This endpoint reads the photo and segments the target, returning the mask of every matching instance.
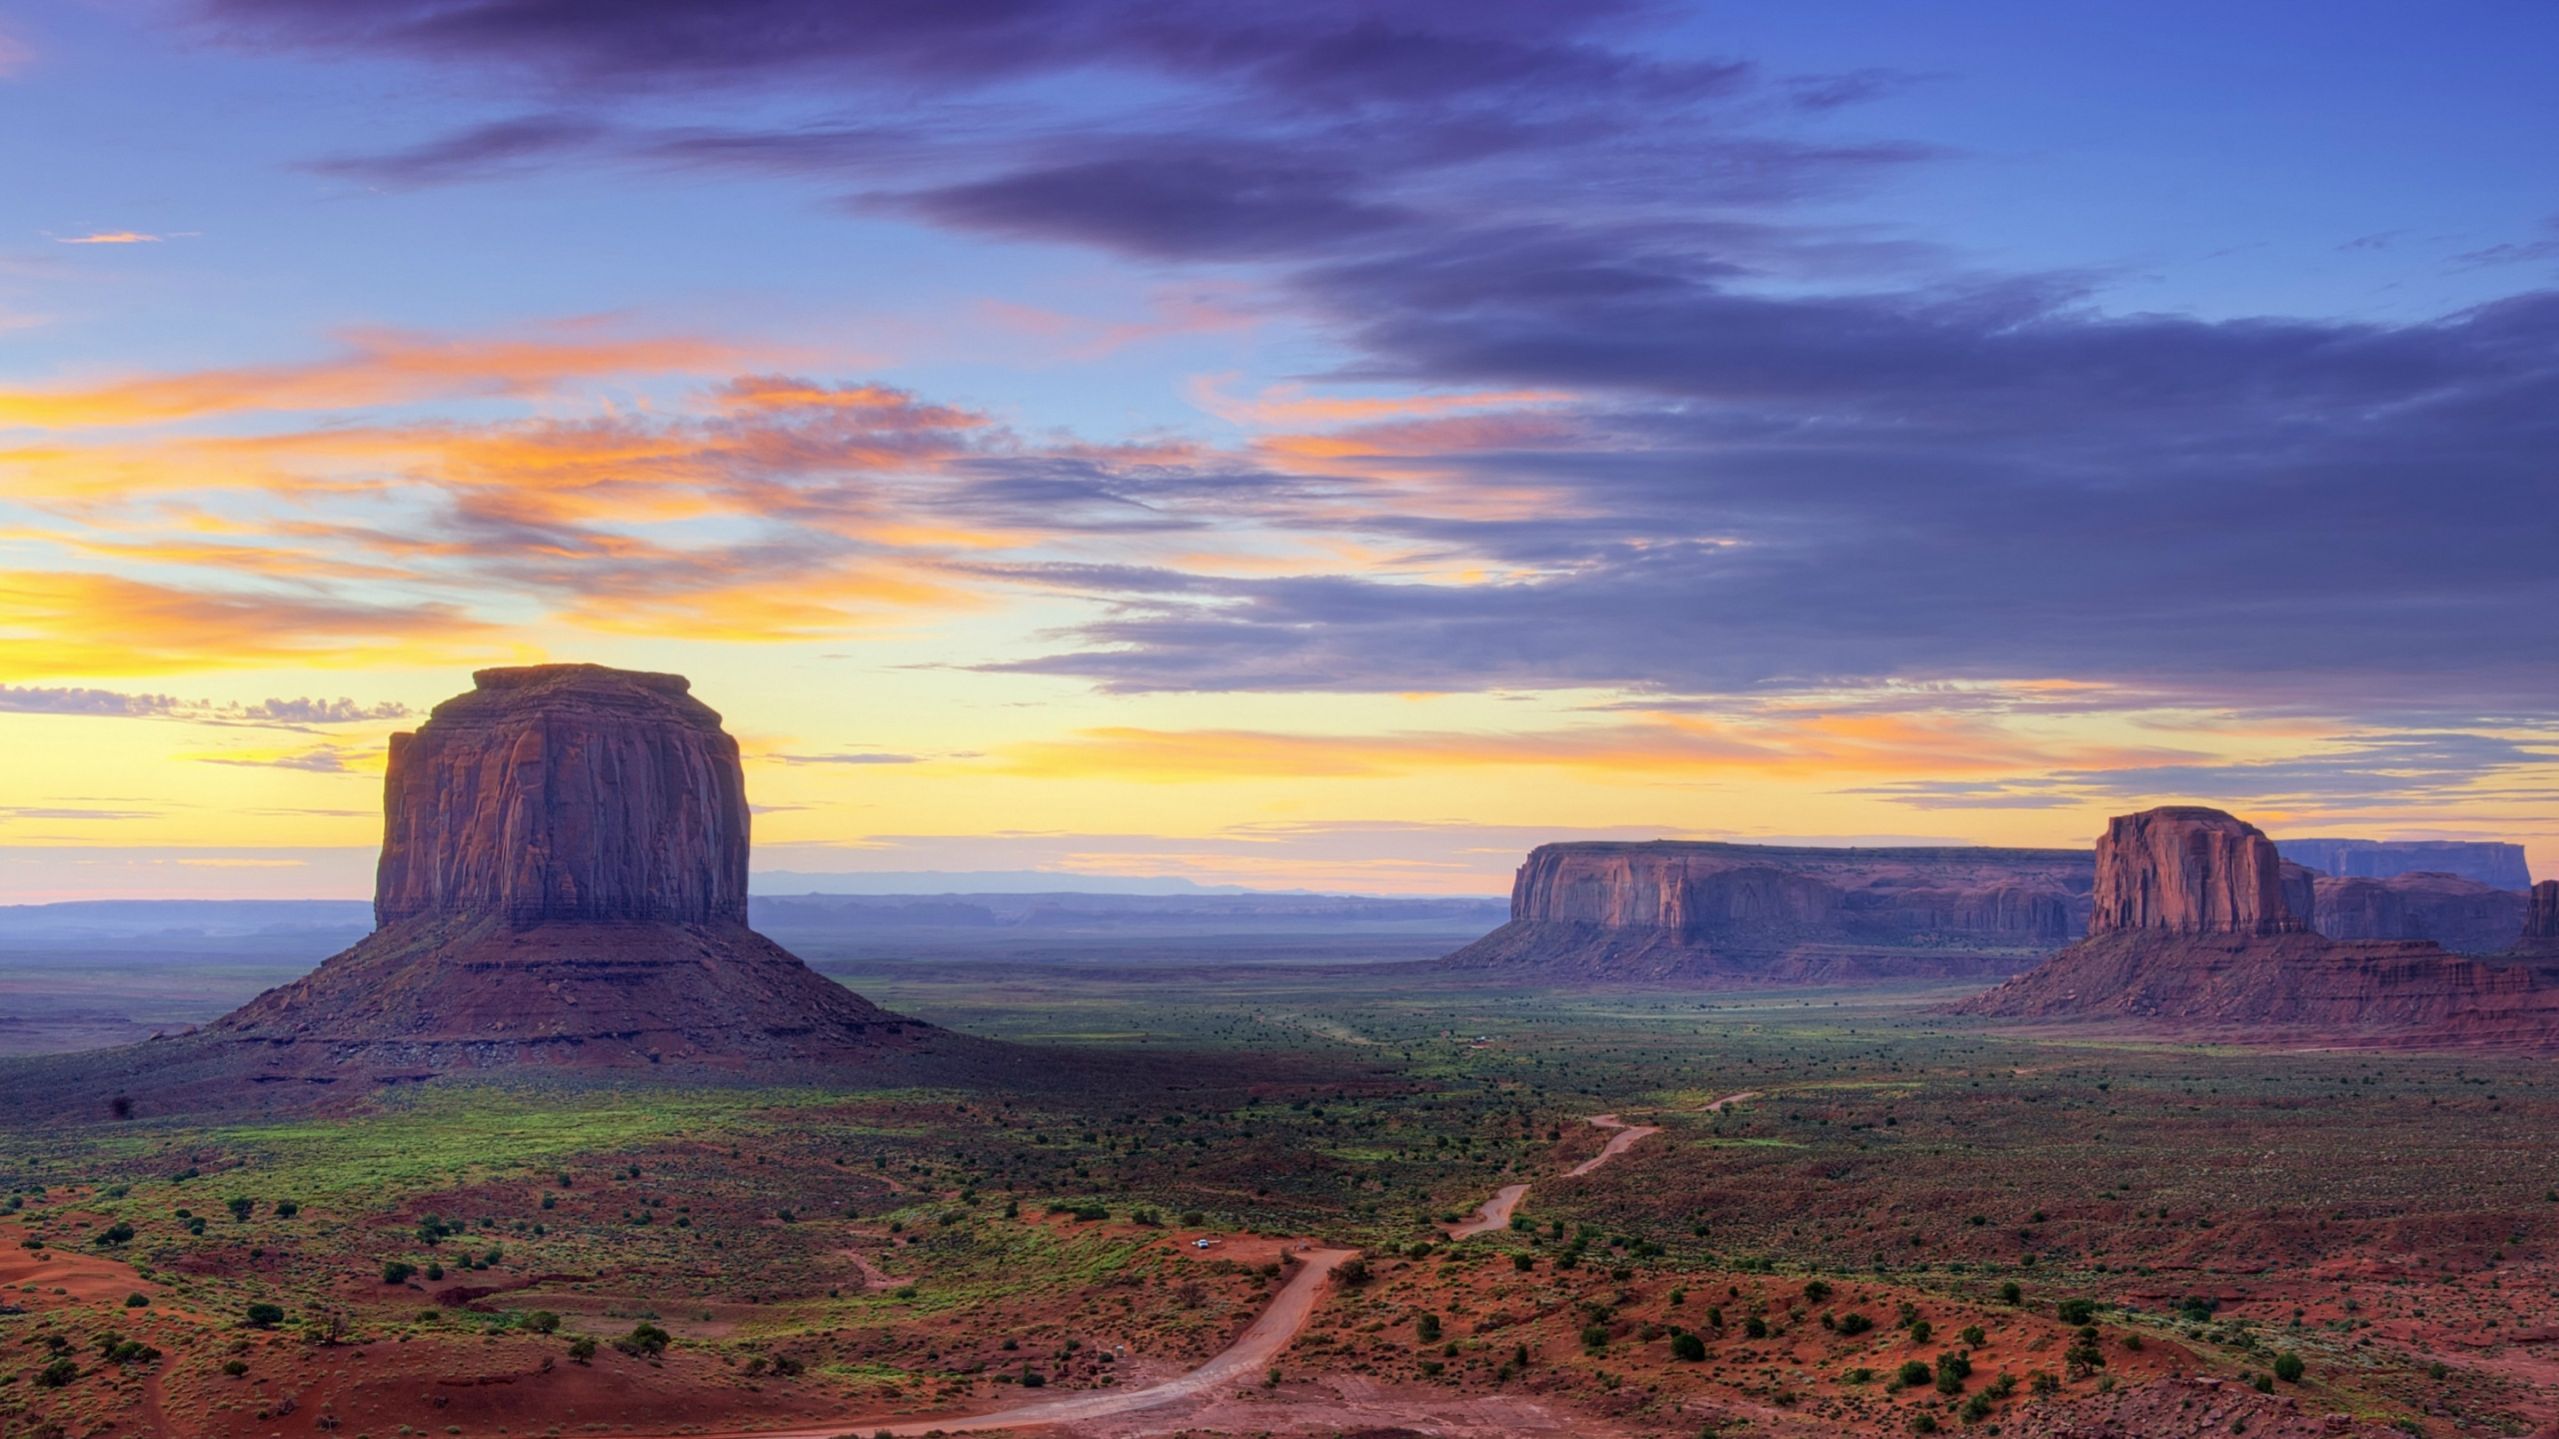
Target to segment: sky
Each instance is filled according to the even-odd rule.
[[[387,741],[488,665],[578,659],[685,673],[742,740],[763,870],[1043,870],[1363,892],[1500,893],[1530,845],[1575,837],[2086,845],[2111,815],[2167,801],[2217,804],[2283,834],[2515,839],[2559,875],[2559,359],[2559,9],[2504,0],[1793,5],[1247,0],[34,0],[0,10],[0,900],[367,894]]]

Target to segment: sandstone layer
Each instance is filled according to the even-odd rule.
[[[2320,934],[2338,940],[2429,940],[2460,954],[2494,954],[2510,946],[2525,922],[2528,896],[2450,874],[2420,871],[2382,879],[2317,877],[2312,926]]]
[[[2527,965],[2494,965],[2457,957],[2423,940],[2342,942],[2310,932],[2286,891],[2273,847],[2254,827],[2214,809],[2174,807],[2116,819],[2096,854],[2097,911],[2088,937],[2033,970],[1954,1007],[1953,1012],[2044,1021],[2103,1021],[2171,1035],[2402,1047],[2483,1046],[2541,1049],[2559,1047],[2559,984]]]
[[[2521,892],[2533,884],[2523,846],[2514,842],[2364,839],[2352,838],[2286,838],[2275,842],[2283,857],[2335,878],[2386,878],[2417,871],[2454,874],[2499,889]]]
[[[2078,933],[2086,924],[2094,862],[2084,852],[1957,848],[1826,848],[1658,841],[1550,844],[1531,852],[1514,879],[1510,922],[1441,962],[1447,966],[1627,980],[1780,981],[2009,974]]]

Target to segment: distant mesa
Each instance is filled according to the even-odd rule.
[[[2546,1048],[2559,1043],[2559,982],[2527,965],[2487,963],[2453,956],[2432,942],[2409,940],[2338,941],[2312,932],[2298,882],[2288,882],[2276,846],[2255,827],[2216,809],[2174,806],[2115,819],[2096,849],[2096,905],[2088,936],[2028,973],[1951,1008],[1957,1013],[2045,1021],[2106,1021],[2184,1036],[2313,1038],[2343,1044],[2414,1047],[2472,1045]]]
[[[1570,979],[1701,983],[1806,982],[1995,976],[2015,972],[2087,929],[2094,862],[2085,851],[1978,848],[1840,848],[1656,841],[1645,843],[1563,843],[1538,847],[1517,870],[1508,924],[1439,962],[1447,968]]]
[[[2416,871],[2383,878],[2319,876],[2314,883],[2313,928],[2326,937],[2342,940],[2427,939],[2459,954],[2492,955],[2509,947],[2524,924],[2531,904],[2527,894],[2498,888],[2464,876],[2432,871]]]
[[[2385,879],[2418,871],[2455,875],[2501,890],[2520,892],[2533,887],[2523,845],[2513,842],[2302,838],[2275,841],[2282,857],[2329,877]]]
[[[745,925],[749,817],[737,745],[679,676],[569,664],[479,671],[474,690],[439,705],[417,732],[394,737],[385,785],[385,840],[378,870],[375,932],[306,975],[195,1031],[138,1045],[46,1060],[62,1083],[171,1095],[188,1107],[213,1108],[246,1094],[335,1085],[340,1093],[457,1073],[667,1068],[772,1080],[988,1047],[883,1010],[817,973]]]

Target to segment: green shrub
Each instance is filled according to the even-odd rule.
[[[1673,1336],[1670,1347],[1673,1358],[1685,1362],[1698,1362],[1704,1359],[1706,1351],[1702,1338],[1693,1332],[1684,1332]]]
[[[285,1311],[279,1306],[272,1303],[260,1302],[246,1305],[245,1316],[246,1322],[253,1327],[270,1328],[279,1323],[285,1318]]]
[[[2274,1362],[2274,1376],[2286,1383],[2298,1383],[2304,1375],[2305,1363],[2297,1353],[2285,1350],[2277,1356]]]

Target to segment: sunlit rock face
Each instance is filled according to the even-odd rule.
[[[579,664],[479,670],[473,690],[440,705],[416,732],[393,737],[385,789],[385,839],[378,867],[376,917],[385,926],[416,917],[496,918],[518,928],[558,922],[743,922],[746,913],[749,818],[737,745],[682,677]]]
[[[2307,872],[2289,874],[2274,845],[2257,827],[2210,807],[2162,807],[2113,819],[2097,847],[2094,905],[2089,931],[2092,937],[2120,931],[2261,935],[2308,931],[2312,897]]]

